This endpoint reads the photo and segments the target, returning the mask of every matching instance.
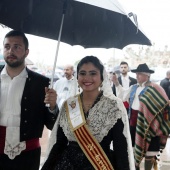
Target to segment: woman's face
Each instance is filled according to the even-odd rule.
[[[97,68],[91,63],[85,63],[87,64],[83,64],[80,68],[78,74],[78,83],[83,90],[84,91],[98,91],[98,89],[102,82],[101,79],[100,70]]]

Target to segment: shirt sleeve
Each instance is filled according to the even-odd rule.
[[[131,86],[127,89],[124,88],[119,84],[120,85],[116,86],[116,91],[117,97],[121,99],[123,101],[129,101],[130,93],[132,86]]]
[[[58,114],[59,110],[57,103],[54,110],[51,110],[48,106],[48,111],[56,116]]]

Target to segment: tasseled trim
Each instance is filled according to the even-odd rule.
[[[151,160],[151,161],[153,165],[154,170],[158,170],[157,162],[157,158],[155,157],[154,156]]]

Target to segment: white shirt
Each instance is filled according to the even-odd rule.
[[[8,74],[6,70],[6,66],[5,66],[1,73],[1,77],[0,102],[0,125],[6,127],[6,135],[4,153],[7,154],[10,159],[14,159],[15,157],[16,156],[20,154],[22,150],[26,148],[25,140],[24,142],[20,142],[20,123],[21,105],[21,101],[26,79],[28,76],[26,69],[22,69],[24,70],[17,76],[12,79],[11,78]]]
[[[121,79],[123,88],[128,89],[129,87],[130,79],[129,81],[129,76],[127,75],[125,76],[121,75]]]
[[[59,109],[60,109],[64,101],[68,99],[69,97],[74,96],[77,94],[78,94],[78,85],[77,81],[73,76],[69,81],[67,78],[63,78],[56,81],[53,87],[54,89],[55,91],[56,89],[57,95],[57,104]]]
[[[27,76],[28,76],[25,68],[18,76],[17,76],[12,79],[11,78],[8,74],[6,70],[6,68],[5,66],[1,73],[1,82],[0,109],[0,125],[3,126],[15,126],[19,127],[20,126],[20,122],[21,104],[21,100],[25,84]]]
[[[118,98],[120,98],[124,103],[124,101],[128,101],[129,102],[130,95],[131,89],[133,85],[132,85],[127,89],[126,89],[120,85],[118,86],[116,86],[116,93]],[[132,104],[132,109],[135,110],[139,110],[139,95],[141,91],[145,88],[145,83],[147,82],[145,82],[141,85],[143,86],[138,86],[138,87],[135,94],[134,100]]]

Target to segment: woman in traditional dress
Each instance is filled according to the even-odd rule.
[[[49,154],[41,170],[91,170],[95,169],[112,170],[135,170],[133,153],[126,110],[121,100],[114,96],[104,67],[97,57],[91,56],[87,56],[79,62],[77,69],[77,75],[78,83],[82,90],[82,91],[79,95],[69,98],[63,105],[55,125],[51,134],[49,149]],[[109,149],[113,147],[113,150]]]

